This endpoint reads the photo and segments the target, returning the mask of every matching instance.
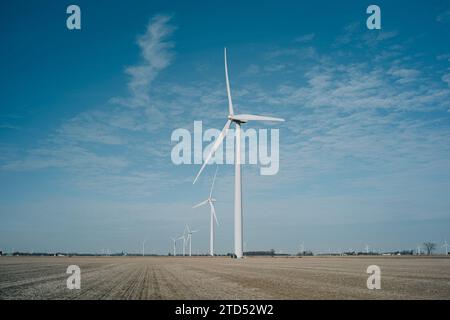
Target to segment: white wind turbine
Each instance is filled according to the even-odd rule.
[[[142,256],[146,255],[145,254],[145,247],[146,239],[145,239],[142,244]]]
[[[241,167],[241,125],[249,121],[284,121],[284,119],[257,115],[245,114],[234,114],[229,81],[228,72],[226,48],[225,47],[224,52],[225,73],[227,94],[228,98],[228,119],[222,131],[216,140],[198,173],[194,180],[194,184],[213,155],[217,150],[226,136],[231,125],[233,122],[235,125],[235,191],[234,218],[234,244],[235,254],[237,258],[243,258],[243,234],[242,223],[243,219],[242,206],[242,190]]]
[[[187,239],[189,243],[189,256],[191,256],[192,250],[192,234],[198,232],[198,230],[191,230],[188,225],[186,225],[187,235]]]
[[[183,251],[183,256],[185,256],[186,240],[185,230],[184,229],[183,235],[178,238],[177,240],[183,240],[183,248],[182,253]]]
[[[208,203],[209,203],[210,209],[210,255],[214,257],[214,219],[217,225],[219,225],[216,214],[214,203],[216,199],[212,197],[213,190],[216,177],[217,173],[217,167],[216,170],[212,183],[208,199],[192,207],[196,208],[204,205]]]
[[[300,251],[301,255],[303,255],[305,250],[304,249],[304,243],[303,241],[300,245],[300,249],[301,247]]]
[[[445,239],[443,246],[441,246],[445,248],[445,252],[447,256],[448,254],[448,246],[449,246],[446,240]]]
[[[179,238],[171,238],[171,239],[173,242],[173,255],[176,256],[176,243]]]

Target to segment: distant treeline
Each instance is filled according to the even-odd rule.
[[[0,251],[0,256],[70,256],[137,256],[142,256],[142,254],[136,253],[123,253],[125,252],[117,253],[106,254],[94,253],[68,253],[58,252],[54,253],[42,252],[35,252],[31,253],[27,252],[21,252],[17,251],[12,253],[7,253]],[[315,254],[311,251],[305,251],[295,254],[295,256],[312,256],[316,255],[321,256],[329,255],[336,256],[345,255],[345,256],[386,255],[417,255],[413,250],[400,250],[402,251],[385,252],[381,253],[375,252],[354,252],[356,251],[337,253],[321,253]],[[292,256],[292,254],[284,253],[277,253],[273,250],[259,251],[252,251],[244,252],[244,256]],[[215,256],[229,256],[233,257],[235,255],[232,253],[222,254],[215,254]],[[145,256],[164,256],[166,255],[150,254],[145,254]],[[191,256],[210,256],[207,254],[194,254]],[[173,256],[169,252],[167,256]],[[176,256],[182,256],[181,254]]]
[[[276,253],[275,250],[270,250],[268,251],[252,251],[244,252],[244,256],[288,256],[291,254],[280,253]]]
[[[45,252],[35,252],[31,253],[27,252],[21,252],[5,253],[1,251],[0,252],[0,257],[1,255],[8,256],[70,256],[123,256],[142,256],[142,254],[136,253],[113,253],[109,254],[91,253],[67,253],[57,252],[53,253]],[[145,256],[158,256],[160,255],[154,254],[145,254]]]

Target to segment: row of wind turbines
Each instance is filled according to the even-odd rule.
[[[210,245],[209,254],[214,257],[214,240],[215,224],[219,225],[214,204],[217,200],[212,196],[218,168],[216,168],[209,195],[207,199],[193,206],[193,208],[197,208],[207,204],[209,204],[210,208]],[[176,256],[177,254],[177,242],[182,239],[183,243],[183,257],[187,253],[185,252],[187,244],[189,245],[189,256],[193,255],[192,254],[192,234],[198,232],[198,230],[191,230],[189,226],[190,225],[186,225],[182,235],[178,237],[172,237],[171,239],[173,243],[173,255]]]
[[[234,154],[235,158],[235,178],[234,201],[234,249],[235,257],[239,259],[243,257],[243,216],[242,193],[241,158],[241,125],[251,121],[268,121],[283,122],[285,119],[257,115],[249,114],[235,114],[232,101],[228,72],[227,55],[227,51],[224,47],[224,60],[225,72],[226,88],[228,100],[228,113],[227,120],[224,127],[219,135],[216,139],[210,151],[193,182],[195,184],[207,164],[221,145],[229,130],[232,123],[235,125],[235,150]],[[209,204],[210,208],[210,255],[214,256],[214,231],[215,227],[214,222],[218,225],[218,222],[214,205],[215,200],[212,196],[213,188],[217,173],[216,169],[208,199],[194,206],[194,208]],[[176,254],[176,238],[172,238],[174,249],[174,254]],[[183,234],[182,238],[184,243],[183,250],[185,249],[186,238]],[[189,237],[189,244],[191,248],[192,237],[192,233]]]
[[[186,248],[188,244],[189,246],[189,256],[193,255],[192,254],[192,234],[198,232],[198,230],[191,230],[188,224],[185,227],[182,235],[178,237],[170,238],[173,242],[173,255],[176,256],[177,254],[177,242],[181,239],[183,244],[182,251],[182,255],[185,256],[186,254]]]

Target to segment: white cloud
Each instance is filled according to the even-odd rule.
[[[283,57],[297,57],[300,59],[308,59],[315,58],[316,56],[316,49],[311,46],[307,46],[309,47],[295,48],[281,48],[269,51],[270,52],[265,53],[265,58],[269,60],[271,59]]]
[[[135,196],[146,195],[165,186],[161,181],[164,174],[157,169],[165,159],[170,145],[170,140],[161,141],[162,137],[152,133],[161,126],[165,117],[158,109],[162,104],[155,98],[150,100],[150,86],[159,72],[168,67],[173,57],[171,50],[173,43],[168,40],[174,29],[169,23],[171,18],[167,16],[156,16],[150,21],[145,34],[137,40],[144,62],[139,65],[127,68],[127,72],[132,76],[128,85],[131,95],[126,98],[117,98],[111,99],[120,106],[105,105],[92,108],[62,123],[59,128],[37,147],[18,155],[19,160],[9,159],[1,166],[2,170],[18,171],[54,169],[64,170],[67,178],[65,182],[102,193],[127,194]]]
[[[411,82],[417,80],[417,79],[420,74],[421,73],[417,70],[406,68],[391,67],[393,68],[389,69],[387,73],[397,78],[396,82],[403,84]]]
[[[138,44],[141,50],[142,57],[144,61],[139,65],[128,67],[125,71],[132,77],[128,85],[131,95],[129,98],[115,98],[111,101],[130,107],[144,107],[150,105],[149,87],[160,71],[168,67],[173,57],[172,49],[174,45],[172,42],[167,40],[176,28],[169,24],[171,16],[158,15],[152,19],[145,34],[138,38]]]
[[[436,17],[436,21],[441,23],[445,23],[450,22],[450,10],[448,10],[441,13]]]
[[[443,75],[441,79],[450,87],[450,73]]]
[[[258,74],[259,72],[260,74],[261,69],[258,65],[252,64],[247,67],[248,68],[244,71],[243,75],[248,76],[253,76]]]
[[[438,61],[439,60],[448,60],[446,61],[450,62],[450,54],[443,54],[441,55],[440,55],[436,57]]]
[[[302,43],[312,41],[315,37],[315,33],[308,33],[310,34],[306,34],[296,38],[295,40],[294,38],[294,42],[297,42]]]

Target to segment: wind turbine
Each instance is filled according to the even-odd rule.
[[[210,207],[210,255],[214,257],[214,219],[217,225],[219,225],[216,214],[214,203],[216,199],[212,197],[212,194],[215,181],[217,173],[217,167],[216,170],[212,183],[208,199],[192,207],[196,208],[204,205],[208,203],[209,203]]]
[[[176,243],[178,239],[176,238],[171,238],[171,239],[173,242],[173,255],[176,256]]]
[[[448,246],[449,246],[446,240],[445,239],[443,246],[441,247],[445,247],[446,251],[445,250],[447,256],[448,254]]]
[[[142,244],[142,256],[146,255],[145,254],[145,246],[146,240],[144,240]]]
[[[302,254],[300,255],[304,255],[304,243],[303,241],[300,245],[301,249],[300,253]]]
[[[189,242],[189,256],[191,256],[192,250],[192,234],[198,232],[198,230],[191,230],[188,225],[186,225],[187,235],[187,239]]]
[[[185,231],[184,229],[183,235],[178,238],[177,240],[183,240],[183,256],[185,256],[186,240]]]
[[[225,75],[228,100],[228,115],[226,124],[216,140],[198,173],[194,180],[194,184],[213,155],[217,150],[226,136],[231,125],[233,122],[235,125],[235,184],[234,223],[234,244],[235,254],[237,258],[243,258],[243,231],[242,224],[243,220],[242,203],[242,189],[241,166],[241,125],[249,121],[283,121],[285,119],[257,115],[245,114],[234,114],[229,81],[228,72],[226,48],[225,47],[224,52]]]

